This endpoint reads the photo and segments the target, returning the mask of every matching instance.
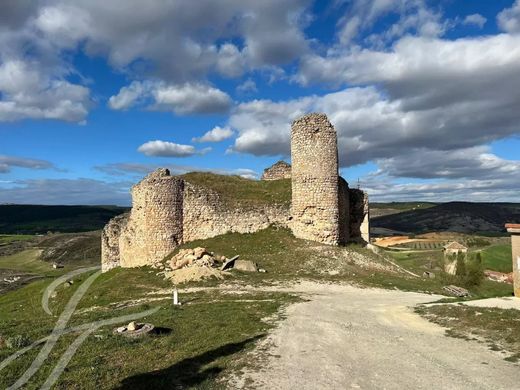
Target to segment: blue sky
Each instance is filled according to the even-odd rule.
[[[79,0],[68,4],[55,0],[27,2],[9,1],[0,4],[0,203],[83,204],[129,204],[128,188],[152,169],[164,166],[179,174],[197,169],[258,179],[263,169],[281,158],[288,160],[290,122],[310,111],[324,111],[337,129],[342,175],[354,186],[358,180],[374,201],[426,200],[517,201],[520,187],[520,108],[520,2],[511,0],[477,1],[427,0],[245,1],[117,1]]]

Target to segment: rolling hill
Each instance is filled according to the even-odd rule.
[[[83,232],[101,229],[109,220],[115,216],[127,211],[129,208],[113,206],[54,206],[32,205],[0,205],[0,234],[44,234],[49,231],[56,232]]]
[[[505,233],[504,224],[510,222],[520,222],[520,203],[482,203],[460,202],[448,202],[425,208],[419,208],[381,216],[371,217],[371,227],[383,228],[412,233],[422,233],[438,231],[446,231],[466,233],[496,234]]]

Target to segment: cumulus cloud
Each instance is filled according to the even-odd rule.
[[[504,31],[512,33],[516,33],[520,32],[520,0],[516,0],[512,7],[508,8],[499,13],[497,17],[497,21],[500,28]]]
[[[0,155],[0,173],[9,173],[12,167],[18,167],[30,169],[35,169],[40,170],[47,169],[51,169],[55,168],[51,162],[44,160],[27,158],[10,156],[4,155]]]
[[[226,139],[230,138],[235,134],[231,128],[227,127],[221,128],[223,127],[216,126],[211,130],[205,133],[203,136],[194,138],[191,140],[194,142],[220,142]]]
[[[493,154],[487,146],[477,146],[476,147],[448,150],[430,150],[423,148],[408,151],[407,153],[384,159],[376,160],[381,172],[388,176],[427,179],[443,178],[450,179],[460,179],[458,178],[485,180],[495,180],[499,179],[519,181],[520,177],[520,161],[508,160],[503,159]]]
[[[75,68],[70,54],[80,50],[87,55],[105,58],[113,68],[126,74],[132,80],[158,79],[165,84],[150,92],[156,100],[158,109],[170,110],[180,114],[224,112],[229,106],[231,100],[225,93],[205,85],[209,77],[216,74],[226,77],[240,77],[244,72],[288,64],[309,49],[304,31],[309,0],[266,1],[232,0],[224,3],[207,0],[188,2],[180,0],[143,2],[136,0],[80,0],[72,3],[54,0],[28,2],[8,0],[2,4],[0,19],[0,79],[15,77],[19,82],[0,81],[0,121],[9,121],[27,118],[40,119],[56,119],[77,122],[84,121],[91,106],[89,89],[75,80],[83,78]],[[132,83],[110,99],[109,106],[114,109],[125,109],[139,103],[147,86],[141,83]]]
[[[374,46],[384,46],[389,42],[399,38],[406,34],[412,34],[431,37],[441,36],[447,28],[447,22],[442,20],[441,14],[428,6],[427,2],[423,0],[353,0],[348,2],[342,1],[335,3],[347,6],[338,11],[345,14],[338,22],[336,34],[340,45],[345,46],[362,39],[364,44]],[[378,20],[389,16],[396,19],[394,23],[379,32],[367,34]]]
[[[190,145],[186,145],[169,142],[165,141],[156,140],[154,141],[150,141],[145,143],[138,148],[138,151],[148,156],[167,157],[186,157],[193,156],[197,152],[194,146]]]
[[[57,179],[23,180],[17,181],[0,191],[0,203],[31,204],[36,204],[51,205],[55,204],[64,205],[130,205],[129,187],[134,183],[128,182],[108,182],[90,179],[81,178],[79,179]]]
[[[28,118],[35,119],[56,119],[74,122],[80,122],[84,120],[91,105],[89,88],[66,81],[60,69],[48,69],[45,65],[35,60],[9,58],[0,63],[0,121],[11,121]],[[0,37],[0,46],[3,41]],[[0,48],[0,59],[2,58]]]
[[[208,114],[223,113],[229,110],[231,103],[231,98],[224,92],[216,88],[203,84],[168,85],[162,82],[156,82],[150,81],[144,82],[134,81],[128,86],[121,88],[118,94],[109,98],[109,107],[115,110],[124,110],[142,103],[149,103],[146,108],[162,111],[171,111],[179,115],[198,114]]]
[[[87,53],[104,55],[114,67],[120,69],[131,68],[136,61],[152,62],[154,75],[166,81],[175,83],[191,81],[214,70],[225,76],[237,77],[248,67],[285,63],[294,59],[307,49],[302,22],[308,0],[268,1],[259,3],[251,0],[234,0],[224,3],[207,0],[188,2],[177,0],[165,2],[143,2],[136,0],[117,0],[108,2],[99,0],[80,0],[71,4],[50,0],[40,7],[37,26],[45,36],[64,45],[63,38],[77,43],[84,42]],[[240,48],[229,41],[236,38],[244,43]]]
[[[468,25],[472,25],[476,26],[480,28],[484,28],[483,27],[487,21],[487,19],[481,15],[477,13],[478,14],[474,14],[468,15],[466,16],[463,22],[463,24]]]
[[[315,95],[283,102],[275,102],[268,100],[256,100],[239,105],[229,119],[229,124],[239,132],[233,147],[235,151],[260,155],[288,155],[290,150],[290,127],[292,120],[306,113],[315,111],[326,113],[338,132],[339,153],[341,166],[349,166],[367,162],[375,159],[386,158],[401,154],[403,150],[422,148],[430,150],[453,150],[481,145],[494,140],[517,134],[520,114],[508,104],[500,105],[500,101],[483,102],[459,103],[447,108],[443,106],[411,111],[401,100],[392,100],[384,93],[373,87],[358,87],[327,94],[321,96]]]
[[[216,88],[200,84],[185,84],[181,86],[161,86],[154,90],[153,94],[155,102],[153,106],[156,110],[173,111],[179,114],[204,114],[221,113],[225,112],[230,108],[231,100],[229,96],[224,92]]]

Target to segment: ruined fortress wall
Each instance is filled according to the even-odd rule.
[[[120,266],[120,258],[119,241],[122,231],[128,222],[130,213],[126,213],[121,215],[117,216],[110,220],[108,224],[104,228],[102,232],[101,239],[102,263],[102,271],[107,271],[113,268]]]
[[[367,193],[359,189],[349,189],[350,207],[350,221],[349,225],[350,233],[350,240],[353,241],[369,243],[370,242],[369,221],[369,202]]]
[[[184,242],[213,237],[229,232],[248,233],[252,233],[265,228],[272,224],[277,224],[286,226],[289,219],[289,208],[281,206],[272,206],[268,205],[253,209],[233,208],[226,205],[221,201],[218,193],[206,188],[186,183],[184,197],[184,213],[183,217],[184,221]]]
[[[346,244],[350,239],[350,200],[348,183],[342,177],[338,177],[338,196],[339,218],[339,244]]]
[[[291,165],[283,161],[279,161],[270,167],[265,169],[261,178],[261,180],[265,180],[270,181],[274,180],[289,179],[291,178]]]
[[[120,265],[124,267],[132,267],[155,263],[161,260],[182,243],[183,227],[183,199],[184,181],[178,177],[170,176],[168,169],[159,169],[148,176],[132,188],[132,197],[133,207],[127,224],[122,230],[119,241]]]
[[[114,218],[105,226],[102,236],[102,270],[107,271],[115,267],[134,267],[152,264],[161,260],[179,245],[185,242],[214,237],[228,232],[251,233],[264,229],[273,224],[288,226],[290,211],[288,206],[267,205],[252,209],[234,208],[223,203],[218,193],[210,189],[185,182],[179,178],[169,176],[166,170],[159,170],[148,176],[132,189],[133,207],[131,213]]]
[[[325,115],[313,113],[304,116],[293,122],[291,134],[292,186],[292,200],[291,215],[293,219],[291,225],[293,232],[296,237],[320,242],[326,244],[336,245],[340,243],[338,181],[338,160],[336,131]]]

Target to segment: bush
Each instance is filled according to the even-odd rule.
[[[16,349],[20,349],[25,347],[31,344],[31,343],[30,339],[23,335],[17,335],[7,339],[5,343],[8,348]]]

